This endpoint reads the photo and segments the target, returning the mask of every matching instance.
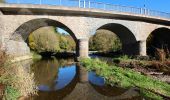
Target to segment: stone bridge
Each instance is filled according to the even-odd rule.
[[[111,31],[115,33],[119,37],[122,42],[123,47],[123,53],[128,54],[145,56],[147,55],[146,50],[146,41],[148,37],[153,31],[161,29],[165,29],[170,30],[170,14],[168,18],[155,16],[151,16],[146,14],[141,14],[125,12],[121,12],[97,9],[84,8],[72,7],[56,6],[44,5],[22,4],[0,4],[0,41],[1,49],[5,49],[9,55],[17,57],[25,56],[30,54],[30,50],[26,42],[28,37],[30,33],[37,29],[41,27],[48,26],[53,26],[62,28],[68,31],[73,38],[76,42],[77,46],[77,57],[88,57],[88,42],[90,35],[95,33],[99,29],[106,29]]]

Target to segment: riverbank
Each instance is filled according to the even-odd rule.
[[[121,66],[123,68],[129,68],[135,71],[139,72],[144,75],[160,80],[165,82],[170,83],[170,60],[168,59],[164,60],[166,61],[150,60],[142,60],[134,59],[126,57],[124,58],[114,58],[113,61],[116,66]]]
[[[33,80],[33,74],[26,71],[25,68],[22,67],[23,63],[19,62],[20,63],[13,63],[19,60],[20,61],[21,59],[14,60],[16,61],[11,61],[6,55],[3,51],[0,51],[0,92],[1,92],[0,96],[0,100],[19,100],[17,99],[21,96],[25,96],[33,94],[36,94],[34,81]],[[26,58],[30,58],[28,57],[23,57]]]
[[[112,85],[117,85],[121,87],[126,88],[135,87],[144,98],[148,99],[161,100],[165,99],[170,98],[170,85],[165,82],[160,81],[152,78],[148,76],[143,75],[140,73],[133,70],[129,68],[123,68],[113,65],[109,65],[105,62],[101,61],[97,59],[85,59],[81,60],[82,65],[88,69],[90,71],[95,71],[97,75],[104,77],[107,83],[108,84],[114,86]]]

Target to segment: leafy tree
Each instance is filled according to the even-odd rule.
[[[102,30],[98,30],[94,36],[90,38],[90,44],[89,42],[90,46],[90,50],[94,50],[102,52],[116,51],[121,49],[121,43],[119,38],[112,32],[108,30],[100,29]]]
[[[29,40],[29,45],[31,49],[38,52],[38,53],[43,52],[58,52],[69,51],[73,51],[75,50],[75,46],[76,46],[75,42],[72,37],[68,34],[62,34],[58,32],[57,28],[51,27],[43,27],[41,28],[40,28],[31,33],[28,40]]]
[[[59,38],[55,35],[57,35],[54,27],[44,27],[40,28],[31,33],[29,37],[29,45],[31,49],[38,52],[38,53],[43,52],[55,52],[60,50],[59,43]]]
[[[68,47],[68,43],[67,39],[63,36],[60,36],[60,41],[59,45],[61,49],[61,50],[66,51]]]
[[[75,42],[70,35],[60,35],[60,49],[63,51],[74,51],[76,46]]]

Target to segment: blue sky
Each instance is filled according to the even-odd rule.
[[[168,12],[170,13],[170,0],[90,0],[91,1],[102,2],[114,4],[121,5],[129,6],[140,7],[144,7],[144,5],[146,5],[146,9],[147,8],[159,11]],[[51,4],[58,4],[59,2],[59,0],[42,0],[42,2],[48,4],[48,3]],[[18,0],[23,3],[25,2],[26,3],[37,3],[40,1],[38,0]],[[6,0],[6,1],[11,3],[13,2],[17,2],[17,0]],[[64,1],[68,1],[66,0],[61,0],[62,2]],[[89,0],[87,0],[85,0],[87,1]]]
[[[159,11],[168,12],[170,13],[170,0],[94,0],[92,1],[97,1],[104,2],[102,1],[109,3],[121,5],[129,6],[140,7],[144,7],[145,4],[146,8],[155,10]]]

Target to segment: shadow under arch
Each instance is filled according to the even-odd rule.
[[[14,41],[18,40],[18,38],[15,37],[19,35],[20,37],[19,39],[21,39],[25,41],[26,41],[30,33],[34,31],[39,28],[47,26],[52,26],[61,28],[68,32],[72,37],[76,43],[77,41],[77,39],[75,35],[71,29],[67,26],[65,25],[61,22],[53,19],[45,18],[36,18],[38,19],[33,19],[28,21],[24,23],[16,29],[12,36],[11,40],[16,40]]]
[[[163,27],[159,28],[158,28],[154,30],[153,30],[147,38],[147,54],[151,56],[155,56],[156,48],[160,49],[164,49],[167,53],[168,52],[170,51],[170,29]]]
[[[116,23],[110,23],[103,25],[98,28],[97,30],[102,29],[108,30],[116,34],[120,39],[122,43],[122,50],[124,54],[132,55],[136,55],[139,54],[138,45],[136,38],[132,32],[126,27],[123,25]]]

